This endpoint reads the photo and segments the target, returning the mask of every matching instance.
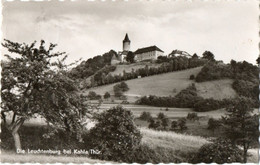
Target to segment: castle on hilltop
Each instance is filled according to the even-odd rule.
[[[111,64],[114,65],[112,64],[122,63],[126,62],[126,57],[130,49],[130,44],[131,42],[129,38],[127,32],[123,41],[123,51],[117,53],[119,54],[117,56],[115,55],[114,54],[111,60]]]
[[[134,53],[135,57],[134,60],[137,61],[152,60],[156,60],[159,56],[163,56],[164,51],[163,51],[156,46],[154,45],[155,46],[151,46],[137,49]],[[127,32],[123,41],[123,51],[118,52],[118,55],[113,55],[112,60],[111,58],[111,63],[112,65],[120,63],[124,63],[127,62],[126,59],[128,52],[129,54],[130,48],[130,44],[131,42],[129,38]]]

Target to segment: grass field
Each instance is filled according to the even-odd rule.
[[[194,136],[182,134],[174,133],[176,132],[164,131],[158,131],[142,127],[140,130],[143,136],[142,141],[142,143],[149,145],[149,147],[154,148],[159,147],[170,148],[174,150],[179,150],[194,151],[198,149],[204,144],[209,143],[208,140],[202,137],[198,136]]]
[[[195,75],[198,74],[202,67],[198,67],[198,68],[189,69],[185,70],[151,76],[138,79],[134,79],[126,81],[127,85],[128,83],[129,90],[123,94],[127,96],[128,100],[128,101],[132,102],[138,99],[139,97],[148,95],[167,96],[171,95],[174,96],[182,90],[186,88],[192,83],[195,81],[189,80],[190,75],[193,74]],[[82,92],[87,95],[90,91],[94,91],[98,94],[104,95],[105,92],[108,92],[114,96],[113,87],[116,84],[108,84],[110,85],[106,85],[98,87],[88,89]]]
[[[50,163],[52,164],[57,163],[67,163],[65,164],[74,163],[80,164],[87,163],[91,164],[102,163],[114,163],[109,161],[104,161],[96,159],[92,159],[87,157],[80,156],[82,157],[77,156],[55,155],[57,156],[51,155],[47,155],[23,154],[16,154],[15,152],[5,151],[1,151],[1,163],[45,163],[43,164]]]
[[[222,80],[209,81],[205,82],[197,83],[195,84],[197,89],[198,95],[202,96],[204,98],[213,98],[217,100],[220,100],[226,98],[233,98],[237,96],[237,94],[233,88],[232,89],[232,84],[234,80],[230,79],[224,79]]]
[[[164,148],[167,150],[171,150],[175,151],[177,157],[182,154],[187,154],[195,152],[203,145],[209,143],[209,140],[205,138],[198,136],[194,136],[182,134],[166,131],[157,131],[146,128],[141,128],[140,130],[143,136],[142,141],[142,143],[149,146],[150,147],[155,149],[160,148]],[[258,149],[249,149],[248,152],[250,156],[248,158],[248,163],[258,163]]]
[[[232,86],[233,80],[229,79],[211,81],[207,82],[197,83],[193,80],[188,79],[192,74],[196,76],[200,71],[202,67],[196,67],[198,68],[186,69],[188,70],[179,71],[146,77],[138,79],[134,79],[126,81],[127,85],[128,83],[129,90],[123,94],[127,96],[127,100],[132,103],[142,96],[152,95],[161,96],[174,96],[182,90],[186,88],[194,82],[198,90],[198,94],[203,97],[206,98],[222,99],[227,98],[233,98],[237,95]],[[105,92],[109,92],[112,95],[114,95],[113,88],[114,84],[107,85],[96,87],[85,90],[81,92],[86,95],[90,92],[88,91],[93,91],[103,96]]]
[[[168,108],[168,111],[164,110],[167,108],[165,107],[156,107],[143,105],[125,104],[123,105],[121,105],[125,108],[132,111],[135,117],[139,117],[140,116],[142,112],[146,111],[151,113],[152,117],[156,117],[159,112],[162,112],[170,118],[175,118],[186,117],[189,112],[194,112],[193,109],[189,108]],[[219,109],[221,110],[217,110],[205,112],[195,112],[201,117],[208,117],[221,118],[221,116],[225,114],[225,110],[223,109]],[[109,109],[111,107],[117,106],[117,104],[102,104],[100,107],[101,112],[103,110]]]

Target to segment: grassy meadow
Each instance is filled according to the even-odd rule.
[[[190,69],[157,75],[136,79],[129,80],[125,81],[129,87],[128,91],[124,92],[124,94],[127,98],[127,101],[133,103],[138,99],[143,96],[153,95],[160,96],[174,96],[182,90],[186,88],[194,82],[198,90],[198,95],[199,95],[205,98],[212,98],[220,100],[226,98],[233,98],[237,95],[232,86],[233,80],[230,79],[216,80],[208,82],[197,83],[193,80],[188,79],[192,74],[196,76],[200,71],[202,67],[198,67]],[[116,84],[108,84],[110,85],[105,85],[88,89],[81,92],[86,96],[91,90],[103,96],[105,92],[109,92],[112,95],[114,95],[113,86]],[[111,97],[108,102],[112,101],[116,102],[115,98]]]

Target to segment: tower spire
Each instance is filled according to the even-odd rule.
[[[130,40],[127,33],[126,33],[125,37],[123,41],[124,42],[130,42]]]

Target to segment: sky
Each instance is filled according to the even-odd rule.
[[[75,1],[51,1],[37,2],[33,1],[25,2],[18,1],[8,2],[3,2],[3,11],[2,34],[3,38],[18,42],[30,43],[43,39],[48,43],[53,43],[58,44],[56,50],[62,52],[67,52],[68,56],[68,62],[72,62],[81,58],[84,60],[107,52],[112,49],[116,51],[122,51],[122,41],[127,32],[131,42],[131,51],[135,51],[139,48],[155,45],[164,51],[165,55],[176,49],[186,51],[191,54],[196,53],[201,56],[203,52],[207,50],[212,52],[217,60],[222,60],[227,63],[232,59],[239,61],[245,60],[256,65],[256,60],[259,54],[258,44],[259,42],[258,16],[259,12],[259,1],[255,0],[242,0],[238,1],[232,0],[227,1],[221,0],[216,1],[210,0],[206,1],[198,0],[188,1],[184,0],[172,1],[162,1],[158,0],[148,1],[139,1],[135,0],[123,1],[82,1],[77,0]],[[3,50],[2,54],[6,54],[7,50]]]

